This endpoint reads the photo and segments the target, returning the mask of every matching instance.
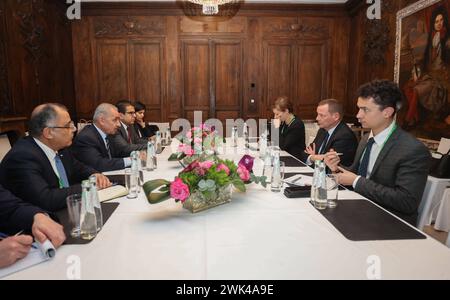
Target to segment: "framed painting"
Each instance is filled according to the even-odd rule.
[[[397,12],[396,48],[394,77],[405,95],[405,102],[398,118],[399,124],[419,137],[438,139],[442,137],[450,138],[450,100],[449,96],[450,86],[450,26],[449,22],[450,0],[421,0]]]

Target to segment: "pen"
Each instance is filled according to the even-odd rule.
[[[9,236],[5,234],[1,233],[0,234],[0,241],[5,239],[8,238],[9,238]],[[13,236],[16,237],[23,233],[23,230],[20,231]],[[30,246],[34,249],[38,249],[37,246],[36,246],[33,244]]]

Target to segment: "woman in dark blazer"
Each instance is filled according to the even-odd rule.
[[[154,136],[159,129],[157,125],[151,125],[147,124],[144,120],[145,115],[146,107],[143,103],[136,101],[134,104],[136,115],[135,124],[134,124],[136,131],[139,135],[139,137],[144,138],[148,138]]]
[[[278,97],[275,103],[273,110],[276,119],[280,120],[281,124],[279,128],[279,145],[281,149],[296,157],[300,159],[306,147],[305,144],[305,128],[304,124],[301,119],[300,119],[293,114],[293,106],[287,97]]]

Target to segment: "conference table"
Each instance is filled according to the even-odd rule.
[[[76,279],[106,279],[235,280],[335,279],[450,279],[450,250],[432,238],[409,240],[372,241],[356,242],[348,240],[311,205],[308,199],[292,199],[256,184],[250,184],[246,193],[234,192],[231,202],[205,211],[193,214],[172,199],[153,205],[148,203],[142,191],[136,199],[121,198],[116,200],[120,204],[98,235],[91,243],[84,245],[65,245],[58,249],[56,257],[49,261],[11,275],[5,279],[73,279],[73,271],[76,266]],[[170,162],[166,160],[172,152],[171,147],[167,147],[158,157],[157,171],[145,172],[145,180],[162,178],[172,180],[182,169],[178,162]],[[243,155],[243,148],[226,148],[226,152],[222,157],[238,161]],[[339,201],[365,198],[352,191],[339,191]],[[312,171],[308,166],[286,168],[286,172],[301,171]],[[257,158],[255,162],[255,172],[263,163]],[[122,170],[109,174],[123,174]],[[257,153],[250,151],[251,155],[258,157]],[[373,277],[375,266],[377,276]]]

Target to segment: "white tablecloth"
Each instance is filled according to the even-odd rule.
[[[89,245],[73,245],[61,247],[53,260],[12,275],[7,279],[66,279],[73,269],[73,258],[79,259],[81,279],[367,279],[368,270],[374,263],[369,259],[374,255],[379,258],[381,279],[450,279],[450,250],[433,239],[419,240],[352,242],[339,233],[306,199],[288,199],[281,193],[275,193],[256,185],[250,185],[246,194],[235,193],[231,203],[195,214],[190,213],[172,199],[156,205],[148,204],[142,192],[137,199],[119,199],[120,206],[108,221],[98,236]],[[169,147],[159,158],[158,171],[145,173],[146,180],[159,178],[172,179],[181,170],[177,162],[167,162]],[[362,199],[360,195],[350,191],[344,191],[339,194],[340,199]],[[238,158],[235,154],[227,156]]]

